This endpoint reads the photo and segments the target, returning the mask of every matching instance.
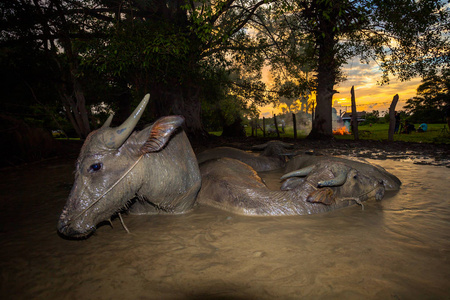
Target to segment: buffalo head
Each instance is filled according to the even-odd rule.
[[[112,115],[101,128],[91,133],[87,138],[83,146],[76,164],[75,181],[68,199],[60,217],[57,227],[58,231],[63,235],[71,237],[85,237],[95,230],[97,224],[103,221],[110,220],[111,216],[128,206],[131,200],[137,196],[142,199],[152,200],[152,194],[166,205],[173,199],[179,202],[183,199],[189,202],[181,205],[183,209],[193,205],[196,196],[188,198],[179,196],[191,189],[193,182],[201,180],[196,164],[195,157],[184,133],[180,128],[184,120],[181,116],[170,116],[159,119],[152,125],[139,132],[132,133],[149,100],[149,95],[146,95],[130,117],[121,125],[115,128],[110,127]],[[168,147],[169,142],[175,136],[179,136],[172,147]],[[184,161],[177,161],[176,152],[184,152],[179,159]],[[170,192],[171,188],[178,190],[175,194]],[[194,163],[190,158],[185,155],[193,157]]]

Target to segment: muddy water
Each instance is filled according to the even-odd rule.
[[[416,165],[411,162],[389,160],[373,161],[394,173],[403,181],[402,189],[396,193],[390,193],[380,202],[367,202],[364,210],[357,206],[322,215],[287,217],[241,217],[207,207],[199,207],[189,214],[176,216],[125,216],[124,220],[132,234],[125,233],[117,219],[113,221],[114,229],[108,225],[100,227],[95,235],[84,241],[66,241],[56,234],[56,221],[68,195],[73,178],[73,160],[53,160],[46,163],[2,171],[0,183],[0,249],[1,291],[2,299],[298,299],[449,299],[450,293],[450,168]],[[266,181],[272,186],[277,185],[276,174],[265,174]]]

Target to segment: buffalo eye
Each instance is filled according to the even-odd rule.
[[[354,175],[353,178],[356,179],[359,177],[356,175]]]
[[[102,167],[102,163],[95,163],[91,165],[88,170],[90,171],[88,172],[94,172],[99,171]]]

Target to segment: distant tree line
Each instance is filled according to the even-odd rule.
[[[446,123],[445,119],[450,112],[450,69],[443,69],[438,73],[434,73],[427,76],[422,80],[422,84],[417,88],[417,96],[407,100],[405,107],[406,113],[410,115],[409,120],[414,123],[420,123],[424,122],[429,123]]]

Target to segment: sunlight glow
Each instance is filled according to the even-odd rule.
[[[391,77],[389,84],[381,85],[378,84],[381,78],[382,73],[379,67],[375,62],[368,64],[362,64],[356,59],[345,65],[343,70],[347,77],[345,81],[335,86],[338,93],[334,95],[333,102],[333,106],[338,111],[351,111],[351,97],[350,90],[353,85],[355,88],[355,94],[357,107],[357,111],[365,111],[370,112],[374,110],[378,110],[382,116],[388,110],[394,95],[399,94],[399,100],[395,109],[401,111],[407,100],[415,96],[417,87],[421,84],[421,78],[413,78],[412,80],[404,82]],[[273,113],[278,114],[283,113],[280,107],[274,108],[271,104],[263,107],[259,107],[262,116],[271,117]],[[263,74],[263,81],[270,87],[272,77],[266,70]]]

